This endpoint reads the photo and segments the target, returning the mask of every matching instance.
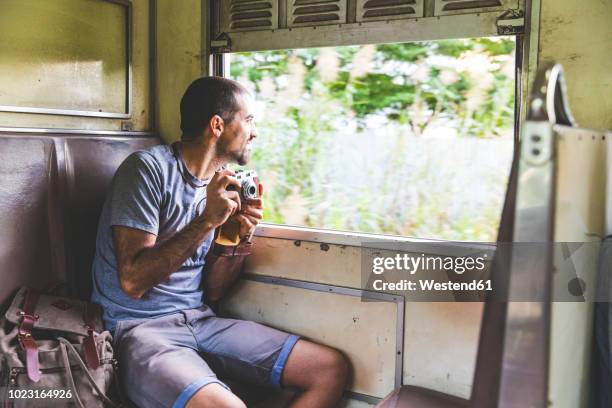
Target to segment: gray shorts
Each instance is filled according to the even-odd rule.
[[[140,407],[183,407],[198,390],[209,383],[217,383],[229,389],[217,376],[255,385],[279,387],[282,373],[289,354],[299,337],[253,322],[230,319],[218,318],[210,308],[204,306],[198,309],[186,310],[156,318],[118,321],[115,332],[115,348],[119,357],[121,378],[127,397]]]

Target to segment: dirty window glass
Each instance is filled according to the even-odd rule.
[[[23,109],[54,109],[92,112],[127,113],[128,79],[128,6],[107,1],[91,0],[0,0],[0,105],[7,111],[11,107]]]

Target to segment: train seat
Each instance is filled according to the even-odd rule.
[[[0,288],[0,303],[8,303],[18,288],[25,285],[45,291],[61,283],[68,295],[88,300],[91,293],[91,269],[95,248],[97,225],[104,201],[106,191],[118,166],[132,152],[162,143],[158,137],[102,137],[95,135],[55,135],[51,136],[15,134],[0,132],[0,268],[4,280]],[[269,391],[232,383],[234,389],[253,406],[283,405],[269,401],[291,398],[292,393],[270,395]]]
[[[63,138],[64,149],[66,153],[67,183],[65,210],[67,269],[69,280],[72,284],[72,291],[76,296],[89,298],[92,289],[91,268],[95,251],[95,243],[98,223],[107,190],[116,170],[123,160],[132,152],[162,143],[159,138],[131,137],[129,138]]]
[[[58,180],[54,140],[50,138],[19,137],[3,136],[0,140],[0,268],[3,278],[0,288],[0,300],[5,303],[20,285],[45,286],[58,279],[62,273],[58,268],[54,255],[60,252],[57,230],[60,228],[59,212],[57,206],[57,188]]]
[[[18,287],[25,285],[45,290],[58,283],[65,283],[68,289],[67,294],[85,299],[89,298],[91,287],[91,265],[95,248],[96,229],[106,190],[117,167],[131,152],[161,143],[159,138],[138,136],[116,137],[104,137],[95,134],[75,135],[46,135],[0,132],[0,269],[3,275],[3,283],[0,287],[0,302],[7,302]]]

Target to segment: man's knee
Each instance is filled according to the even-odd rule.
[[[283,385],[296,386],[303,389],[322,386],[326,388],[343,388],[346,384],[349,373],[349,363],[345,356],[337,350],[332,348],[304,340],[299,340],[289,357],[283,376]]]
[[[185,408],[246,408],[246,405],[234,394],[219,384],[215,383],[210,383],[197,391],[189,401]]]
[[[342,353],[335,349],[327,347],[325,347],[325,351],[321,356],[319,363],[318,372],[315,379],[323,381],[341,384],[343,386],[346,384],[349,372],[349,363],[346,357]]]

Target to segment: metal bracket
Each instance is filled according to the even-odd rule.
[[[562,66],[559,64],[550,63],[542,65],[539,69],[533,84],[532,91],[528,107],[527,121],[545,121],[551,124],[559,124],[568,126],[577,127],[569,106]]]
[[[541,166],[549,163],[553,159],[554,153],[554,144],[552,127],[549,122],[543,121],[526,121],[524,125],[524,132],[521,141],[521,158],[527,166],[536,167]]]
[[[513,9],[506,11],[499,16],[496,21],[497,29],[499,35],[511,35],[520,34],[524,33],[525,18],[524,17],[524,11],[520,9],[515,10]]]
[[[227,33],[221,33],[212,40],[210,45],[212,54],[217,53],[224,53],[231,52],[231,39]]]

